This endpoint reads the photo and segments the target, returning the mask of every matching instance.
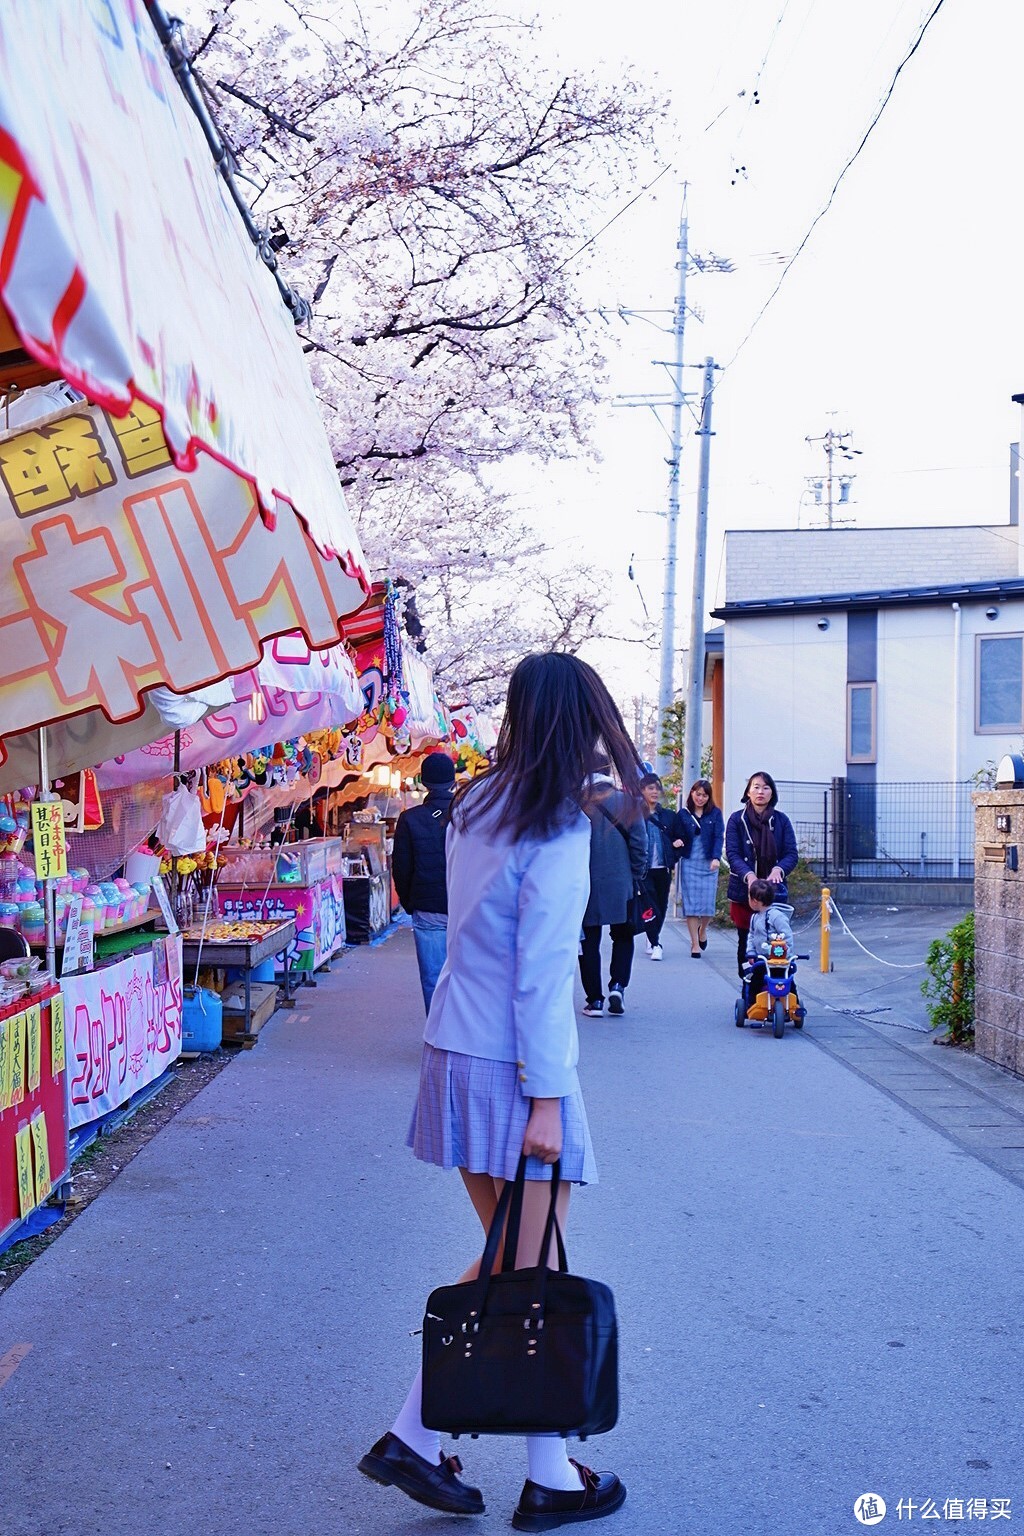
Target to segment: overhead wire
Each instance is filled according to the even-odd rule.
[[[746,167],[738,165],[739,147],[754,107],[760,105],[759,87],[768,61],[780,31],[791,0],[785,0],[769,38],[753,81],[749,88],[742,93],[746,109],[734,139],[731,158],[737,174],[741,171],[746,177]]]
[[[775,285],[761,307],[723,372],[731,368],[749,341],[780,290],[794,264],[809,242],[816,228],[830,210],[840,186],[864,149],[893,95],[899,78],[918,50],[933,22],[945,4],[945,0],[936,0],[932,10],[923,22],[914,41],[896,69],[882,99],[858,144],[843,166],[834,183],[827,199],[812,221],[807,231],[783,268]]]

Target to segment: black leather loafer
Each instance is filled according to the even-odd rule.
[[[485,1505],[480,1491],[461,1482],[457,1474],[463,1470],[459,1457],[440,1455],[438,1464],[434,1465],[420,1456],[390,1431],[384,1435],[358,1463],[358,1470],[372,1480],[384,1486],[395,1486],[419,1503],[446,1513],[472,1515],[485,1513]]]
[[[626,1489],[616,1475],[610,1472],[595,1472],[570,1458],[580,1475],[583,1486],[579,1491],[550,1490],[527,1479],[512,1519],[512,1527],[522,1531],[546,1531],[565,1524],[601,1518],[618,1510],[626,1500]]]

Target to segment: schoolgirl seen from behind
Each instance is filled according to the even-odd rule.
[[[561,1160],[558,1219],[564,1231],[571,1185],[596,1182],[595,1156],[577,1075],[578,1040],[572,991],[589,886],[590,823],[585,813],[591,772],[597,758],[606,759],[638,819],[641,765],[614,703],[594,669],[568,654],[529,655],[515,667],[492,769],[457,794],[447,836],[448,950],[426,1020],[418,1093],[408,1142],[418,1159],[457,1171],[485,1233],[490,1226],[502,1188],[525,1153],[527,1173],[516,1265],[532,1267],[542,1243],[553,1162]],[[461,1462],[441,1449],[438,1435],[422,1425],[422,1377],[418,1373],[394,1424],[359,1462],[361,1472],[425,1505],[450,1514],[483,1513],[483,1494],[461,1478]],[[614,1472],[595,1472],[567,1456],[566,1441],[559,1436],[526,1436],[526,1478],[511,1524],[519,1530],[544,1530],[613,1514],[625,1501],[625,1487]],[[478,1260],[460,1278],[476,1278]],[[438,1277],[424,1277],[424,1295]]]

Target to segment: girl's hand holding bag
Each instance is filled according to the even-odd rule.
[[[423,1328],[422,1423],[450,1434],[551,1434],[585,1436],[611,1430],[618,1417],[617,1326],[612,1291],[600,1282],[570,1275],[556,1210],[561,1165],[553,1164],[549,1211],[536,1267],[515,1270],[526,1164],[521,1156],[515,1182],[506,1182],[496,1208],[476,1280],[437,1289],[429,1296]],[[492,1273],[507,1215],[508,1221],[500,1273]],[[546,1263],[553,1237],[557,1243],[559,1269],[550,1271]]]

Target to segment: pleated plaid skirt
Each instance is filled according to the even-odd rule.
[[[446,1168],[457,1167],[510,1180],[516,1175],[531,1104],[520,1092],[517,1064],[513,1062],[496,1061],[439,1049],[424,1043],[418,1096],[407,1140],[417,1159]],[[578,1085],[574,1093],[562,1099],[563,1148],[561,1158],[561,1177],[573,1183],[588,1184],[597,1183],[597,1169],[582,1095]],[[550,1181],[551,1167],[532,1157],[527,1161],[526,1178]]]

